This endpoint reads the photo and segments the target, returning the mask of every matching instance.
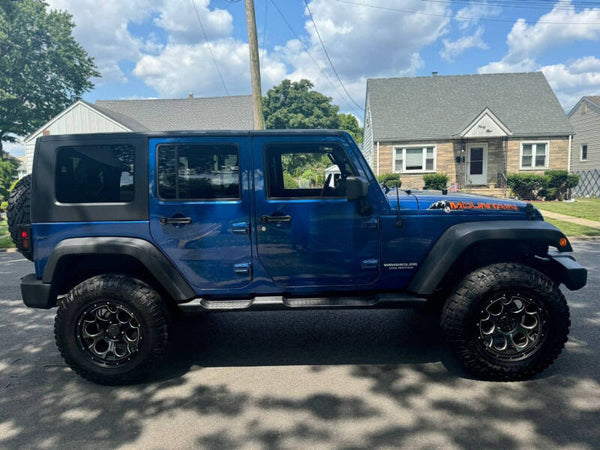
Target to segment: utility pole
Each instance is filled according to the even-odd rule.
[[[254,126],[256,130],[264,130],[264,121],[262,103],[260,69],[255,12],[253,0],[245,0],[246,14],[248,34],[248,39],[250,59],[251,79],[253,103],[253,110]]]

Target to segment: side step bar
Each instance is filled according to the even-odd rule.
[[[259,296],[249,299],[234,299],[220,300],[197,298],[188,303],[180,304],[179,307],[184,311],[204,310],[213,311],[250,310],[275,310],[298,309],[343,309],[366,308],[408,308],[421,306],[425,303],[426,299],[405,294],[380,294],[367,297],[309,297],[305,298],[276,296]]]

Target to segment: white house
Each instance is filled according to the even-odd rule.
[[[251,96],[241,96],[198,98],[191,97],[180,99],[107,100],[98,100],[93,104],[79,100],[38,129],[24,140],[27,173],[31,173],[36,139],[41,136],[48,135],[117,132],[189,130],[246,130],[254,128]]]

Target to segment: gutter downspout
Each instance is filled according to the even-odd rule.
[[[379,177],[380,173],[380,143],[381,142],[377,141],[377,168],[376,173]]]
[[[571,162],[572,144],[572,136],[570,133],[568,143],[568,153],[567,170],[570,174],[571,170]]]

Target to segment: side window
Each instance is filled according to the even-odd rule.
[[[133,145],[107,145],[62,147],[58,149],[55,181],[56,201],[63,203],[127,203],[132,201],[134,197],[135,149]]]
[[[356,175],[356,171],[342,147],[338,145],[326,144],[277,144],[266,146],[265,150],[268,178],[268,194],[270,198],[342,197],[346,196],[345,181],[348,176]]]
[[[238,147],[233,145],[203,145],[158,145],[158,194],[161,199],[172,200],[204,200],[227,199],[240,199],[240,186],[239,153]]]

